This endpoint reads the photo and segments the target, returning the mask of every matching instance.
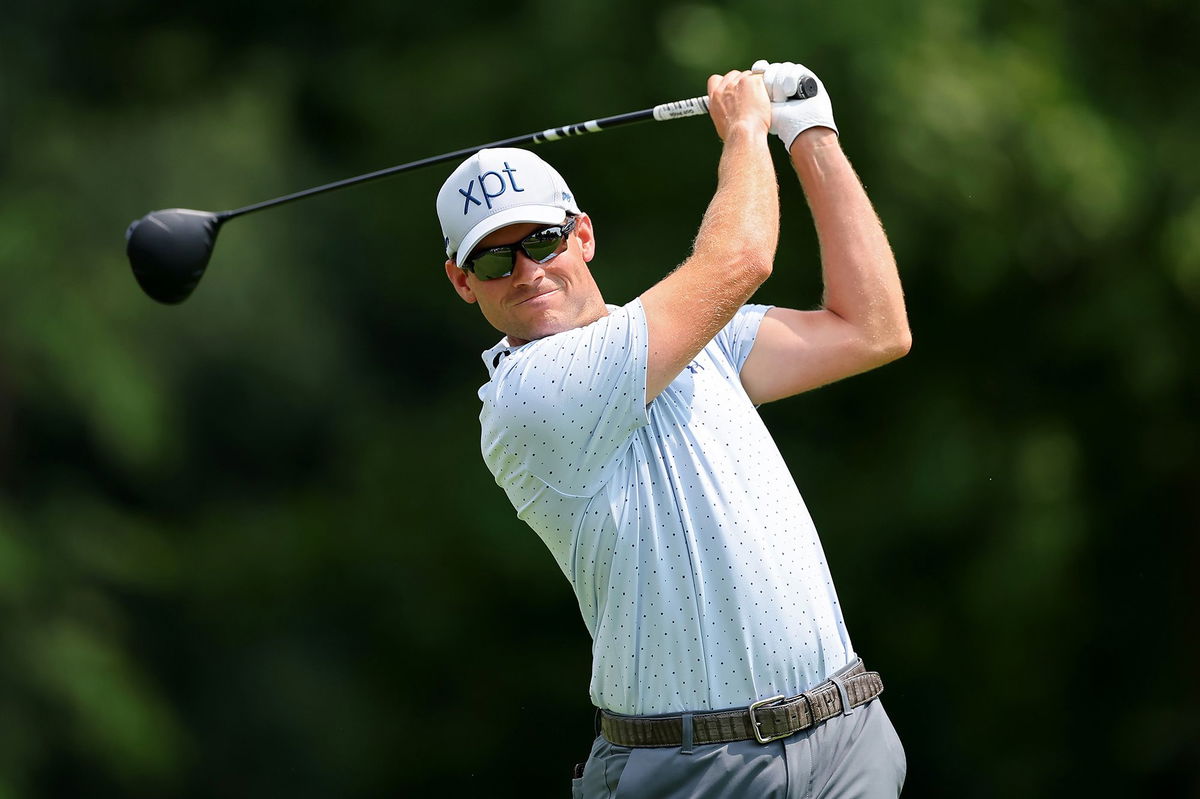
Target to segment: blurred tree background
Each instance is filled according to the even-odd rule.
[[[139,292],[124,258],[128,222],[156,208],[225,209],[416,158],[702,93],[707,76],[764,58],[807,62],[827,83],[848,151],[888,227],[903,273],[916,341],[911,356],[888,368],[763,409],[822,533],[857,649],[886,676],[886,702],[907,747],[911,796],[1198,796],[1197,586],[1200,521],[1200,165],[1194,153],[1200,124],[1200,16],[1187,0],[1076,3],[981,0],[815,3],[468,2],[459,6],[216,0],[189,4],[16,0],[0,33],[0,797],[567,796],[569,771],[590,746],[589,641],[567,585],[534,535],[518,522],[479,458],[476,387],[487,378],[478,354],[498,337],[446,284],[433,197],[451,166],[433,168],[231,222],[195,295],[181,307],[158,306]],[[598,226],[597,276],[610,302],[626,303],[685,257],[714,184],[719,142],[703,118],[545,145]],[[803,197],[778,149],[785,226],[776,273],[755,300],[812,307],[821,296],[815,242]]]

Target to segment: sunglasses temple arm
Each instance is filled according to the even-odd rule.
[[[461,149],[345,179],[236,209],[215,213],[217,225],[235,217],[316,195],[436,164],[464,158],[482,149],[526,145],[535,145],[581,135],[600,132],[624,125],[645,121],[664,121],[708,114],[708,98],[703,96],[657,105],[650,108],[545,130]],[[792,99],[806,99],[816,94],[818,90],[815,80],[806,77]]]

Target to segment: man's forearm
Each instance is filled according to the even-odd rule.
[[[705,213],[694,243],[692,260],[701,268],[713,269],[723,273],[738,269],[740,263],[748,260],[760,267],[762,280],[769,274],[777,246],[779,230],[778,185],[765,131],[737,131],[726,140],[718,167],[718,187]]]
[[[790,149],[791,159],[810,205],[820,245],[825,292],[823,306],[861,330],[872,344],[883,352],[907,351],[911,341],[901,285],[894,257],[882,226],[859,179],[840,147],[838,138],[832,131],[821,127],[809,129],[796,138]]]

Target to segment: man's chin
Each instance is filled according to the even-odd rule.
[[[545,338],[585,326],[607,315],[607,307],[601,306],[598,312],[587,317],[570,320],[563,318],[557,314],[539,319],[535,324],[526,324],[504,331],[511,342],[517,345]]]

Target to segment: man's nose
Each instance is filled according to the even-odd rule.
[[[518,250],[515,255],[515,261],[513,266],[512,279],[513,284],[518,286],[529,285],[537,282],[546,275],[543,266],[532,259],[522,250]]]

